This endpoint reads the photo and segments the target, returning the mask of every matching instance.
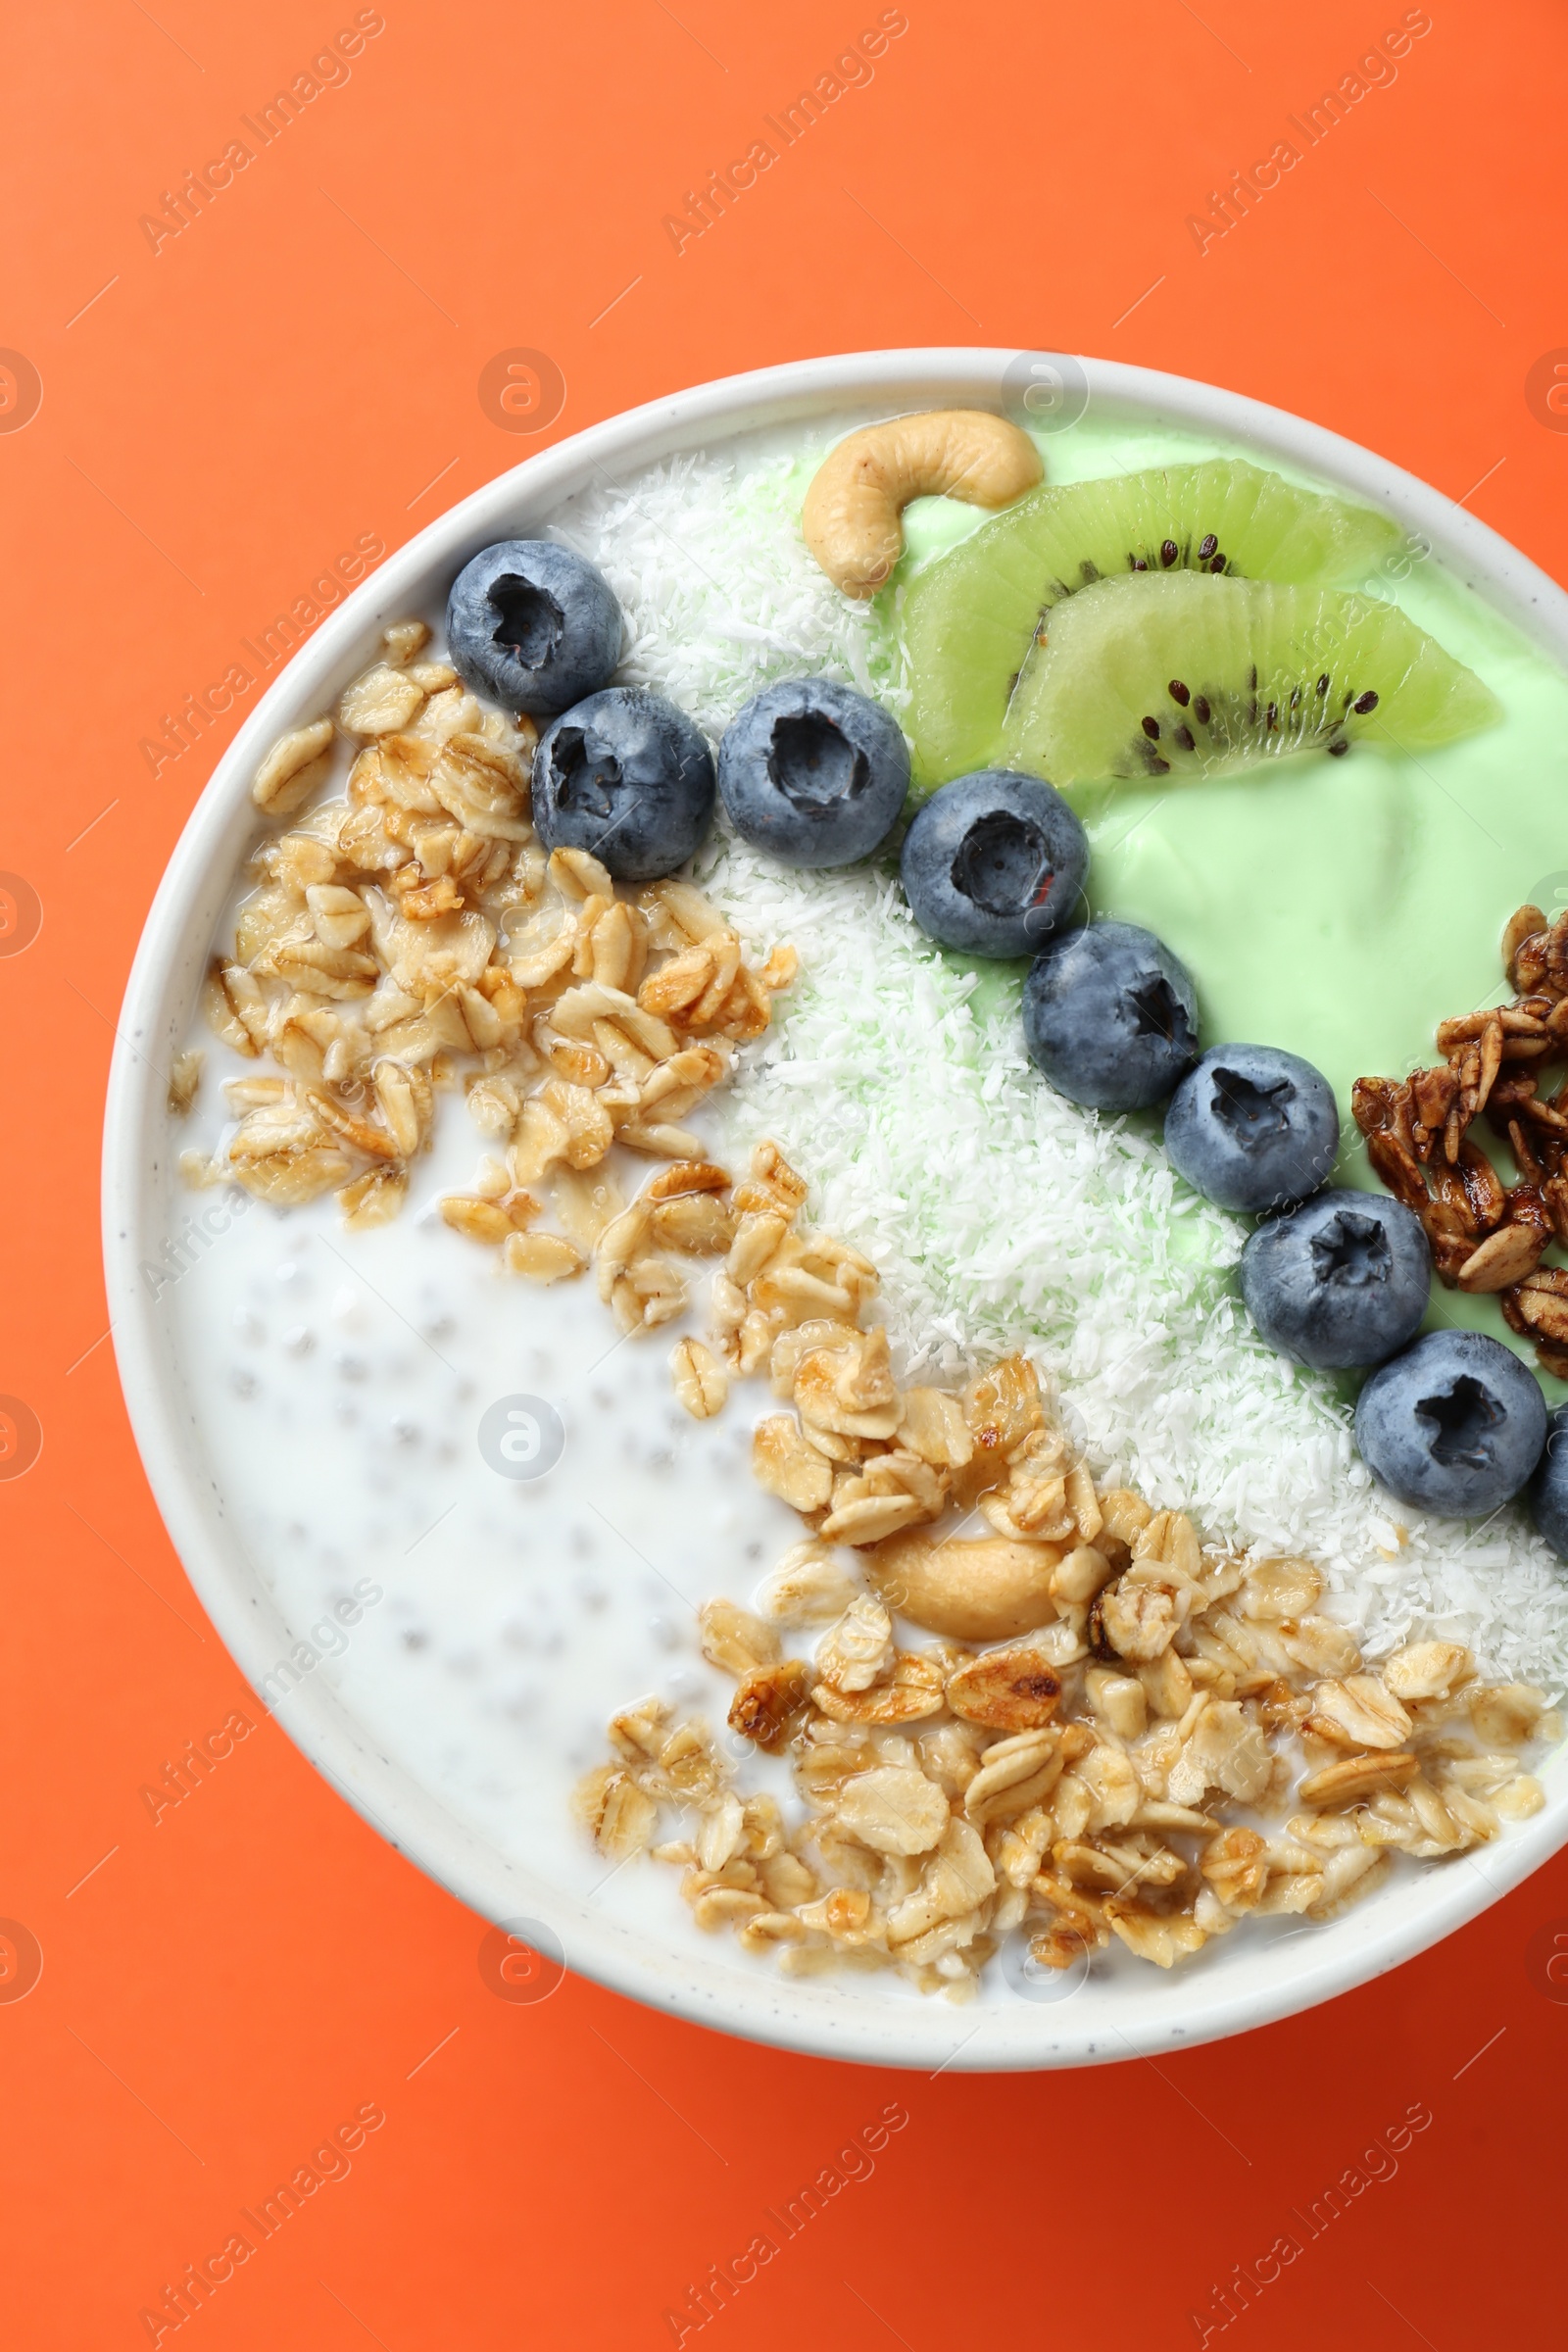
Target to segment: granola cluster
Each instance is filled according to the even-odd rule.
[[[1403,1081],[1362,1077],[1353,1090],[1352,1106],[1374,1171],[1424,1223],[1438,1276],[1449,1289],[1496,1295],[1510,1329],[1534,1341],[1543,1369],[1568,1380],[1568,1270],[1540,1265],[1551,1243],[1568,1243],[1568,1079],[1543,1092],[1545,1070],[1568,1057],[1568,913],[1549,925],[1540,907],[1525,905],[1510,919],[1501,941],[1503,968],[1516,993],[1512,1003],[1442,1022],[1435,1041],[1446,1060]],[[1491,1155],[1472,1139],[1473,1124],[1483,1116],[1494,1139],[1511,1152],[1518,1179],[1504,1186]]]
[[[473,1120],[506,1154],[485,1157],[472,1192],[444,1199],[441,1212],[457,1231],[502,1250],[509,1270],[546,1283],[581,1272],[594,1254],[621,1328],[656,1325],[682,1310],[686,1288],[658,1246],[679,1252],[722,1248],[701,1167],[702,1142],[680,1123],[726,1073],[729,1051],[768,1027],[772,993],[794,977],[794,954],[780,949],[760,971],[746,964],[736,935],[692,888],[671,881],[620,897],[603,863],[579,850],[544,855],[528,818],[532,724],[481,707],[447,662],[420,659],[429,631],[411,620],[384,632],[383,657],[345,690],[337,713],[283,736],[259,768],[253,797],[270,816],[290,816],[324,783],[338,731],[360,741],[343,798],[320,802],[260,850],[230,954],[215,960],[204,993],[209,1025],[241,1054],[278,1067],[226,1086],[239,1124],[220,1158],[183,1155],[192,1182],[233,1181],[280,1207],[335,1192],[350,1226],[385,1223],[403,1205],[410,1162],[429,1143],[437,1092],[464,1082]],[[619,1191],[603,1165],[614,1144],[684,1166],[658,1182],[629,1231]],[[172,1108],[188,1110],[201,1075],[183,1056],[171,1087]],[[545,1210],[549,1192],[561,1231],[536,1229]]]
[[[1096,1483],[1049,1412],[1028,1360],[1008,1358],[956,1393],[895,1385],[884,1331],[864,1327],[876,1275],[859,1254],[798,1225],[806,1186],[767,1143],[733,1193],[734,1236],[712,1293],[715,1349],[683,1340],[672,1367],[688,1410],[710,1410],[697,1371],[767,1374],[785,1409],[758,1422],[752,1458],[759,1482],[801,1513],[805,1532],[748,1609],[713,1600],[700,1614],[704,1656],[736,1681],[725,1741],[649,1696],[610,1723],[612,1757],[579,1784],[578,1815],[616,1861],[645,1850],[683,1869],[682,1888],[702,1928],[732,1927],[749,1952],[773,1952],[785,1972],[895,1967],[924,1991],[967,1998],[1004,1936],[1021,1929],[1038,1965],[1060,1968],[1112,1939],[1165,1968],[1252,1913],[1331,1918],[1382,1878],[1391,1848],[1428,1859],[1466,1850],[1544,1802],[1516,1751],[1556,1728],[1535,1689],[1483,1685],[1461,1644],[1418,1641],[1368,1670],[1351,1634],[1318,1609],[1322,1579],[1308,1562],[1205,1551],[1190,1519]],[[800,1812],[736,1787],[732,1758],[748,1746],[789,1759]],[[944,1637],[926,1647],[899,1647],[895,1616]],[[994,1532],[975,1541],[943,1531],[976,1509]],[[785,1635],[822,1628],[810,1656],[786,1654]]]
[[[886,1606],[862,1592],[822,1635],[811,1662],[782,1655],[781,1632],[840,1596],[826,1563],[784,1563],[765,1618],[719,1601],[703,1611],[704,1654],[738,1680],[731,1730],[791,1761],[800,1809],[792,1823],[774,1795],[738,1789],[730,1757],[702,1721],[679,1720],[655,1696],[622,1710],[609,1726],[612,1757],[578,1785],[578,1816],[617,1862],[645,1850],[682,1870],[681,1889],[702,1929],[732,1928],[746,1951],[774,1955],[785,1974],[894,1967],[925,1992],[967,1998],[1005,1935],[1021,1930],[1036,1964],[1061,1969],[1114,1937],[1137,1956],[1166,1968],[1252,1914],[1331,1919],[1384,1877],[1391,1849],[1435,1859],[1479,1844],[1544,1801],[1513,1751],[1552,1728],[1534,1690],[1481,1686],[1460,1644],[1416,1642],[1368,1672],[1345,1630],[1311,1611],[1318,1578],[1304,1562],[1202,1558],[1198,1578],[1183,1584],[1181,1628],[1158,1659],[1126,1659],[1108,1643],[1060,1670],[1049,1658],[1066,1644],[1022,1642],[976,1653],[951,1642],[900,1652]],[[1127,1546],[1118,1586],[1148,1572],[1150,1553]],[[1287,1806],[1301,1757],[1309,1767]]]

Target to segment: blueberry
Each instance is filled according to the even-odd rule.
[[[1023,991],[1023,1021],[1029,1056],[1056,1090],[1083,1105],[1111,1110],[1145,1107],[1164,1100],[1198,1057],[1196,996],[1185,967],[1152,933],[1125,923],[1104,920],[1052,939],[1032,963]]]
[[[740,837],[794,868],[838,867],[868,856],[886,837],[900,814],[909,782],[909,753],[898,723],[875,703],[835,681],[802,678],[768,687],[747,704],[721,738],[717,770],[718,792]]]
[[[619,606],[607,580],[591,562],[570,550],[547,541],[515,540],[494,544],[477,554],[459,574],[448,601],[447,631],[450,660],[470,688],[514,712],[555,715],[607,684],[618,662],[622,625]]]
[[[1568,1406],[1560,1406],[1548,1416],[1546,1440],[1539,1462],[1530,1484],[1529,1502],[1537,1529],[1559,1557],[1568,1559]]]
[[[1229,1046],[1207,1052],[1175,1091],[1166,1114],[1163,1141],[1172,1165],[1202,1197],[1229,1210],[1261,1213],[1306,1198],[1326,1181],[1338,1153],[1340,1124],[1332,1090],[1320,1071],[1294,1054],[1267,1046]]]
[[[1243,1252],[1240,1269],[1241,1293],[1258,1330],[1273,1347],[1298,1361],[1319,1369],[1347,1369],[1382,1363],[1412,1339],[1427,1308],[1431,1270],[1430,1249],[1418,1219],[1404,1204],[1380,1195],[1340,1188],[1319,1194],[1292,1212],[1270,1220],[1252,1233]]]
[[[918,925],[942,946],[988,957],[1010,958],[1032,954],[1051,933],[1077,916],[1089,860],[1088,839],[1078,816],[1048,782],[1006,770],[989,769],[965,775],[940,788],[923,804],[906,835],[901,863],[903,887]]]
[[[689,858],[709,829],[714,801],[714,768],[708,743],[693,722],[673,705],[644,688],[612,688],[590,696],[556,719],[536,748],[533,765],[532,820],[544,849],[582,848],[599,858],[616,879],[639,882],[670,874]]]
[[[1537,1467],[1546,1436],[1546,1409],[1539,1383],[1518,1357],[1494,1339],[1470,1331],[1448,1330],[1428,1334],[1371,1375],[1360,1394],[1354,1422],[1361,1455],[1377,1480],[1399,1501],[1445,1517],[1477,1518],[1491,1514],[1517,1494]]]

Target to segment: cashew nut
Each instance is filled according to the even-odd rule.
[[[997,1642],[1038,1629],[1055,1617],[1057,1608],[1051,1592],[1051,1576],[1066,1548],[1058,1544],[1002,1539],[933,1542],[926,1530],[909,1530],[888,1538],[862,1554],[869,1581],[888,1608],[932,1632],[962,1642]]]
[[[986,411],[951,410],[918,413],[862,428],[839,443],[817,470],[806,497],[802,516],[806,541],[826,575],[850,597],[868,598],[887,582],[903,551],[902,512],[911,498],[944,494],[986,509],[1006,506],[1040,481],[1043,467],[1034,443],[1014,423]]]

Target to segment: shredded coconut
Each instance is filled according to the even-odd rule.
[[[752,947],[791,940],[801,953],[802,980],[769,1037],[747,1052],[725,1114],[736,1144],[776,1134],[813,1183],[812,1214],[876,1263],[902,1378],[932,1370],[945,1378],[1020,1348],[1058,1385],[1097,1480],[1130,1484],[1158,1506],[1191,1511],[1206,1534],[1259,1554],[1304,1552],[1322,1565],[1338,1613],[1373,1656],[1418,1635],[1465,1642],[1489,1676],[1568,1687],[1568,1580],[1518,1509],[1472,1528],[1408,1511],[1378,1491],[1353,1448],[1345,1386],[1277,1357],[1252,1329],[1230,1276],[1250,1226],[1199,1200],[1174,1176],[1147,1123],[1081,1111],[1038,1080],[1024,1054],[1015,978],[959,970],[916,931],[889,867],[799,874],[718,831],[700,859],[699,879]],[[714,735],[769,680],[807,668],[896,701],[897,652],[879,612],[838,597],[812,564],[798,530],[799,503],[816,457],[838,433],[823,432],[815,448],[677,458],[575,502],[558,517],[559,534],[604,567],[626,611],[632,640],[624,675],[667,693]]]
[[[618,675],[624,682],[649,685],[669,696],[715,738],[748,699],[775,679],[808,672],[831,676],[884,700],[896,700],[897,650],[879,612],[841,597],[805,548],[797,520],[806,484],[842,426],[804,448],[796,438],[748,464],[728,454],[668,459],[629,480],[584,493],[557,514],[555,535],[593,559],[615,589],[628,624],[628,642]]]

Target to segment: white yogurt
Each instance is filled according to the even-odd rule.
[[[572,1782],[605,1755],[607,1717],[649,1690],[721,1727],[732,1687],[699,1656],[695,1609],[716,1593],[744,1600],[801,1532],[795,1514],[756,1487],[749,1464],[751,1425],[771,1404],[764,1383],[744,1384],[713,1422],[695,1423],[674,1400],[666,1357],[681,1331],[702,1331],[703,1274],[685,1321],[622,1340],[588,1279],[544,1289],[501,1272],[499,1255],[453,1233],[434,1210],[441,1194],[469,1189],[482,1139],[453,1094],[439,1097],[434,1150],[415,1164],[403,1217],[372,1233],[345,1233],[332,1198],[284,1213],[237,1195],[177,1196],[175,1231],[220,1198],[231,1221],[161,1297],[175,1326],[191,1410],[231,1519],[290,1628],[320,1656],[315,1665],[297,1650],[263,1692],[285,1726],[299,1669],[325,1680],[395,1759],[497,1849],[574,1891],[594,1887],[607,1872],[569,1816]],[[566,1443],[556,1465],[537,1478],[505,1476],[506,1456],[480,1451],[480,1424],[491,1407],[515,1396],[542,1400],[560,1416]],[[626,1916],[688,1923],[673,1872],[646,1867],[618,1872],[603,1897]],[[251,1068],[209,1039],[208,1072],[189,1128],[212,1130],[218,1079]],[[379,1594],[347,1629],[332,1614],[368,1578]],[[747,1751],[747,1785],[778,1780],[780,1769]],[[525,1455],[532,1432],[521,1418],[512,1449]]]

